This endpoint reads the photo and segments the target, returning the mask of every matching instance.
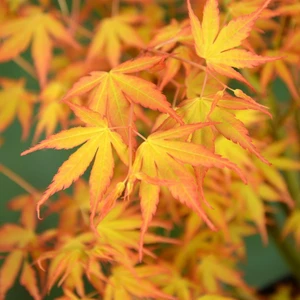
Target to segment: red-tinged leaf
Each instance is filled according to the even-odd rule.
[[[255,22],[261,13],[267,6],[271,0],[265,1],[263,5],[254,12],[248,15],[240,17],[231,21],[219,31],[219,15],[218,0],[207,0],[203,13],[203,19],[201,23],[194,13],[189,0],[187,0],[192,32],[195,42],[195,48],[198,55],[199,56],[205,59],[209,68],[228,77],[236,79],[245,83],[251,86],[241,75],[231,67],[242,68],[246,67],[250,68],[266,62],[278,59],[278,57],[262,57],[240,49],[233,49],[238,46],[239,46],[244,39],[247,38]]]
[[[163,131],[157,131],[151,134],[151,139],[164,139],[166,140],[179,138],[184,137],[189,135],[197,130],[207,126],[211,126],[215,124],[214,122],[202,122],[200,123],[190,124],[182,126]]]
[[[105,120],[103,120],[99,114],[86,108],[69,103],[70,107],[79,118],[89,126],[85,127],[78,127],[63,131],[41,142],[41,143],[22,153],[24,155],[43,148],[69,149],[79,145],[84,142],[86,143],[68,158],[59,169],[52,182],[38,203],[38,211],[43,203],[52,195],[58,191],[68,187],[83,174],[96,154],[96,159],[91,172],[90,187],[92,210],[92,214],[95,215],[96,204],[100,201],[109,184],[113,168],[114,168],[111,151],[111,144],[115,147],[118,153],[122,153],[121,158],[126,164],[127,160],[126,153],[127,150],[117,133],[110,131]],[[97,176],[98,173],[105,170],[100,179]],[[103,147],[103,152],[99,148]]]
[[[6,257],[6,258],[0,270],[0,299],[5,299],[5,296],[8,290],[13,286],[17,276],[20,269],[23,258],[23,252],[20,250],[16,250],[12,252]]]
[[[130,194],[135,180],[139,177],[140,171],[151,178],[157,177],[159,185],[155,185],[153,179],[151,183],[143,180],[140,187],[140,192],[143,221],[142,234],[140,246],[140,257],[141,259],[142,239],[143,235],[147,228],[152,217],[156,210],[160,185],[164,183],[168,186],[174,198],[180,201],[197,212],[202,219],[214,230],[214,226],[207,217],[200,204],[199,197],[198,188],[194,174],[191,169],[184,165],[187,164],[194,166],[216,167],[221,168],[227,167],[235,171],[245,180],[244,175],[236,165],[218,155],[214,154],[203,146],[190,143],[172,140],[166,140],[185,136],[204,126],[210,125],[209,123],[187,125],[161,132],[151,134],[148,138],[138,149],[136,154],[136,158],[131,171],[132,174],[127,186],[127,194]],[[182,127],[182,132],[179,131]]]
[[[254,154],[263,162],[267,164],[271,165],[259,152],[253,144],[251,139],[248,134],[248,130],[247,130],[242,122],[235,118],[236,117],[232,114],[223,110],[218,110],[216,108],[210,116],[211,120],[221,123],[215,125],[218,131],[225,137],[240,145]]]
[[[178,72],[180,70],[181,62],[178,60],[171,57],[166,63],[166,67],[165,67],[162,80],[159,86],[159,90],[163,90],[166,85],[171,81]]]
[[[205,5],[204,7],[202,24],[203,42],[204,42],[203,51],[204,53],[208,53],[209,49],[214,42],[219,32],[219,16],[218,1],[214,0],[208,0]]]
[[[232,49],[232,50],[220,53],[220,54],[215,55],[209,60],[209,64],[214,65],[227,65],[231,67],[238,68],[242,68],[246,67],[251,68],[259,65],[266,62],[271,61],[272,61],[279,58],[265,57],[254,54],[248,51],[240,49]]]
[[[145,107],[165,113],[169,114],[174,119],[181,124],[183,124],[181,119],[171,107],[171,104],[167,101],[165,96],[159,91],[153,83],[144,80],[134,76],[124,75],[120,73],[116,74],[112,74],[113,79],[117,86],[128,96],[130,100]]]
[[[204,51],[203,46],[205,45],[204,42],[204,36],[202,26],[199,20],[194,13],[191,6],[190,0],[187,0],[188,9],[191,26],[192,32],[193,37],[195,41],[195,46],[197,54],[202,57],[203,54],[204,56]]]
[[[235,115],[226,109],[234,110],[235,109],[247,109],[251,108],[266,113],[266,110],[258,104],[253,101],[245,101],[242,99],[233,98],[230,96],[224,95],[215,103],[213,97],[206,97],[189,99],[181,103],[180,107],[177,112],[189,123],[198,122],[204,120],[208,117],[214,127],[226,138],[240,145],[254,154],[266,164],[270,164],[259,152],[252,142],[252,141],[248,134],[248,131],[242,122],[235,118]],[[201,144],[202,137],[199,137],[201,130],[195,132],[191,141]],[[206,131],[205,135],[209,135]],[[200,113],[195,114],[195,111]],[[204,143],[206,145],[205,140]]]
[[[210,167],[227,168],[234,170],[241,178],[245,182],[247,181],[245,176],[241,170],[233,163],[232,163],[218,155],[214,154],[203,146],[199,145],[191,144],[190,142],[187,146],[184,142],[171,141],[173,142],[165,141],[161,141],[155,144],[161,149],[168,152],[173,158],[182,162],[183,163],[191,164],[193,166],[197,166],[201,165],[206,167]]]
[[[63,100],[67,100],[68,99],[76,96],[80,96],[88,92],[100,83],[107,73],[103,72],[95,72],[90,72],[89,76],[84,76],[73,85],[72,89],[68,91],[68,93],[64,96]]]
[[[115,83],[110,76],[108,79],[108,94],[107,107],[107,111],[112,112],[107,116],[109,123],[113,125],[121,128],[116,131],[122,136],[125,141],[129,143],[130,138],[127,128],[130,123],[130,104],[121,89]],[[135,139],[130,139],[133,140]]]
[[[232,97],[231,95],[227,94],[223,95],[218,101],[217,106],[220,107],[227,109],[234,110],[249,110],[247,109],[255,110],[259,111],[267,115],[272,118],[272,116],[270,112],[269,111],[268,107],[262,105],[258,103],[253,99],[242,91],[238,89],[234,89],[234,93],[236,97]]]
[[[34,300],[38,300],[42,298],[41,297],[38,289],[36,275],[34,270],[29,264],[27,261],[24,261],[23,269],[21,274],[20,281],[21,285],[22,285],[27,289]]]
[[[140,199],[141,203],[141,209],[142,213],[143,221],[141,229],[141,233],[139,249],[139,260],[142,261],[143,247],[144,236],[154,215],[156,211],[159,200],[159,194],[160,188],[159,186],[147,183],[148,182],[141,181],[139,192]],[[156,165],[152,162],[148,160],[143,160],[143,168],[147,169],[148,176],[154,177],[158,177],[157,172]]]
[[[42,87],[44,87],[46,84],[47,79],[47,75],[51,60],[52,56],[52,43],[50,38],[47,33],[46,29],[42,27],[38,27],[34,33],[32,47],[32,55],[39,80]]]
[[[113,175],[114,165],[114,161],[112,153],[112,148],[111,141],[110,137],[106,135],[100,140],[101,146],[101,151],[98,150],[95,158],[94,165],[90,175],[89,186],[90,184],[90,194],[91,192],[90,199],[91,203],[90,204],[92,213],[91,216],[91,224],[92,224],[99,202],[102,198],[102,197],[110,183],[111,179]]]
[[[252,89],[253,89],[252,85],[237,71],[229,66],[222,64],[210,64],[208,61],[208,67],[216,72],[221,74],[227,77],[235,79],[242,82],[246,84]]]
[[[272,0],[267,0],[255,11],[247,15],[239,17],[229,22],[226,26],[222,28],[218,36],[213,45],[214,50],[218,52],[222,52],[226,50],[232,49],[240,45],[242,41],[246,39],[249,35],[253,27],[255,22],[259,17],[262,12],[269,4]]]
[[[129,143],[129,139],[128,130],[130,114],[129,109],[131,103],[135,103],[168,114],[179,123],[184,123],[181,119],[171,107],[171,104],[167,101],[166,96],[161,93],[153,83],[135,76],[124,74],[147,69],[148,69],[158,64],[162,58],[157,56],[153,57],[144,57],[134,60],[126,62],[107,73],[101,72],[94,72],[89,76],[84,77],[78,81],[66,95],[63,100],[66,100],[72,96],[79,96],[91,91],[89,105],[92,109],[97,111],[101,116],[106,117],[111,127],[117,127],[117,132],[121,135],[125,142]],[[133,113],[132,120],[132,123],[135,118]]]
[[[173,19],[172,19],[170,24],[159,29],[157,33],[148,45],[148,47],[157,49],[161,49],[166,52],[173,48],[174,46],[177,42],[181,42],[190,41],[191,39],[191,32],[189,27],[186,21],[183,21],[180,25],[177,20]]]
[[[47,139],[41,142],[37,145],[21,153],[21,155],[26,155],[30,153],[38,150],[50,148],[59,149],[70,149],[75,147],[97,136],[105,131],[105,128],[89,127],[77,127],[62,131],[59,133],[51,136]]]

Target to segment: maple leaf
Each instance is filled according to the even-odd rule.
[[[103,19],[100,23],[96,30],[95,35],[90,45],[87,57],[88,60],[92,60],[97,57],[104,54],[108,59],[112,67],[119,65],[121,54],[121,41],[127,45],[132,46],[139,48],[143,48],[143,42],[132,25],[136,24],[140,20],[140,16],[135,16],[131,14],[120,14],[113,17]]]
[[[185,20],[181,23],[178,23],[178,21],[173,19],[169,25],[165,26],[159,30],[152,40],[149,42],[148,47],[158,49],[162,49],[163,51],[167,51],[173,48],[176,43],[178,42],[182,42],[182,43],[191,41],[192,37],[190,28]]]
[[[34,103],[36,96],[26,91],[25,86],[25,80],[14,81],[5,79],[1,79],[0,84],[3,88],[0,92],[0,132],[3,132],[13,121],[16,116],[17,116],[21,124],[23,131],[22,135],[22,139],[26,139],[29,133],[33,110]]]
[[[174,198],[185,204],[197,212],[200,217],[213,229],[215,228],[211,221],[207,217],[200,204],[197,184],[192,170],[183,164],[194,166],[215,167],[222,168],[226,167],[235,171],[245,180],[244,176],[236,165],[210,151],[203,146],[180,141],[176,141],[176,139],[184,137],[203,127],[210,125],[210,123],[199,123],[179,127],[164,131],[152,133],[140,146],[137,151],[135,161],[132,168],[132,174],[127,186],[127,193],[130,194],[133,184],[136,179],[142,179],[140,186],[139,194],[141,203],[143,222],[141,230],[141,237],[140,252],[142,248],[143,237],[156,210],[159,198],[160,185],[167,185]]]
[[[250,218],[257,226],[261,235],[263,241],[266,245],[268,241],[268,236],[266,226],[265,208],[263,204],[263,201],[256,192],[255,187],[243,185],[237,182],[231,184],[233,195],[243,203],[246,207],[246,211]]]
[[[37,72],[40,84],[42,86],[46,85],[47,74],[51,60],[53,43],[50,37],[51,36],[58,40],[60,40],[74,47],[78,48],[78,44],[64,27],[53,15],[43,12],[39,7],[31,6],[26,6],[22,12],[22,16],[12,20],[9,20],[1,24],[1,30],[0,37],[6,39],[0,48],[0,60],[1,62],[10,60],[26,50],[32,40],[32,45],[31,49],[32,55]]]
[[[5,299],[5,295],[9,289],[13,286],[15,280],[21,267],[22,262],[23,258],[23,252],[20,250],[15,250],[10,253],[6,258],[0,270],[0,287],[1,285],[0,294],[0,299],[3,300]]]
[[[129,139],[128,130],[123,130],[129,126],[130,112],[130,103],[140,104],[142,106],[168,114],[180,123],[184,123],[181,119],[171,107],[165,96],[158,90],[154,84],[138,77],[129,75],[128,74],[134,73],[154,67],[162,61],[164,57],[156,56],[151,57],[143,57],[128,61],[116,67],[109,72],[93,72],[88,76],[82,77],[69,91],[64,98],[65,101],[71,97],[84,95],[93,89],[89,103],[89,107],[107,118],[111,127],[121,127],[124,129],[115,129],[127,143]]]
[[[230,285],[247,289],[247,287],[243,281],[240,274],[231,267],[228,259],[224,260],[214,255],[208,255],[203,258],[198,266],[198,273],[202,280],[202,285],[206,292],[211,293],[217,293],[220,289],[220,282]]]
[[[285,237],[290,234],[292,234],[294,237],[298,248],[300,248],[300,210],[298,209],[295,210],[295,211],[291,213],[291,214],[286,221],[286,222],[284,226],[282,235]]]
[[[75,288],[77,293],[82,296],[84,295],[84,289],[83,278],[84,274],[90,275],[88,268],[87,270],[90,249],[95,240],[93,232],[87,232],[74,236],[64,236],[57,245],[55,250],[42,253],[38,260],[39,266],[43,269],[42,263],[44,260],[51,259],[50,265],[47,269],[47,289],[51,290],[55,282],[60,279],[59,284],[65,283],[65,285],[73,289]],[[100,250],[98,253],[98,259],[103,259],[104,256],[106,260],[110,259],[109,249],[101,249],[107,255],[100,255]],[[106,277],[102,273],[98,273],[98,279],[102,280]],[[67,283],[65,281],[70,278],[73,279]]]
[[[203,97],[197,97],[183,101],[179,106],[177,113],[189,124],[208,121],[212,121],[215,128],[222,135],[233,142],[238,144],[257,156],[261,161],[267,164],[271,164],[259,153],[248,134],[248,131],[244,124],[235,116],[235,111],[248,110],[254,110],[259,111],[265,114],[270,115],[267,108],[257,103],[249,97],[249,100],[243,96],[241,92],[236,92],[236,94],[244,97],[234,97],[227,94],[217,94],[214,96],[210,95]],[[206,127],[201,131],[197,131],[193,134],[192,139],[193,142],[198,144],[209,145],[214,141],[214,134],[212,131],[211,127]],[[158,128],[161,130],[170,126],[173,121],[169,119]]]
[[[194,287],[193,282],[186,277],[182,275],[180,271],[175,268],[174,269],[174,265],[168,264],[166,266],[165,262],[163,265],[167,268],[168,272],[155,277],[154,279],[157,284],[161,286],[162,291],[166,293],[175,297],[180,300],[184,300],[193,299],[191,291]]]
[[[205,59],[207,64],[208,69],[212,70],[250,85],[244,77],[232,68],[249,68],[257,66],[268,61],[275,60],[279,58],[263,57],[242,49],[234,49],[237,47],[248,37],[255,22],[261,13],[267,6],[271,0],[265,1],[263,5],[254,12],[245,16],[239,17],[229,22],[226,26],[219,30],[219,15],[218,0],[207,0],[203,13],[203,19],[201,24],[191,8],[190,0],[187,0],[189,15],[191,23],[192,32],[195,42],[195,48],[197,55]]]
[[[21,221],[24,223],[24,227],[14,224],[5,224],[0,229],[0,252],[9,252],[5,260],[0,269],[0,300],[4,299],[7,292],[13,285],[20,271],[21,271],[20,282],[29,292],[35,300],[40,300],[41,298],[38,288],[35,269],[31,265],[30,259],[35,260],[43,248],[43,243],[50,239],[54,235],[50,230],[46,231],[38,237],[35,232],[35,222],[29,219],[34,215],[28,211],[30,210],[35,211],[34,207],[28,203],[29,210],[25,207]],[[26,198],[23,196],[13,199],[12,205],[13,207],[24,206]],[[25,214],[30,216],[23,215]]]
[[[190,67],[187,63],[183,63],[179,60],[172,57],[172,55],[176,55],[176,57],[182,58],[186,60],[190,60],[191,52],[190,54],[190,49],[184,46],[180,46],[175,48],[171,54],[170,58],[167,60],[166,65],[164,69],[162,77],[162,81],[160,82],[159,89],[162,90],[168,82],[172,80],[180,70],[181,64],[185,67],[186,73],[188,75],[190,71]]]
[[[148,278],[162,273],[165,270],[157,265],[153,266],[149,266],[138,266],[131,270],[126,268],[122,266],[117,266],[113,268],[112,273],[107,284],[104,295],[104,299],[110,300],[127,299],[132,299],[132,296],[139,298],[148,298],[148,297],[156,299],[174,299],[174,298],[163,292],[158,289]]]
[[[114,207],[99,223],[97,227],[97,231],[102,241],[121,253],[126,253],[126,250],[131,249],[138,250],[139,246],[138,242],[140,233],[139,232],[142,222],[140,215],[137,211],[136,207],[129,207],[126,205],[119,203],[114,206]],[[151,244],[161,242],[174,243],[173,239],[162,237],[149,233],[145,234],[145,244]],[[157,225],[154,221],[153,225],[164,227],[164,222],[158,222]],[[151,255],[151,251],[145,250],[145,253]],[[123,259],[123,264],[124,262],[124,256]]]
[[[47,137],[54,133],[59,123],[63,129],[67,128],[68,122],[68,118],[70,114],[70,110],[68,106],[64,103],[58,102],[60,101],[56,100],[63,96],[65,89],[65,85],[58,81],[51,81],[43,90],[40,95],[40,104],[39,112],[37,116],[38,120],[36,128],[33,139],[34,143],[38,140],[43,132],[44,130]]]
[[[46,215],[56,212],[60,214],[59,223],[58,227],[61,233],[73,233],[77,231],[80,224],[84,223],[88,224],[90,208],[89,195],[89,187],[87,182],[81,179],[80,179],[75,182],[74,187],[74,191],[72,196],[65,194],[60,195],[58,199],[54,202],[51,205],[47,211]]]
[[[102,118],[98,113],[83,107],[69,103],[68,104],[78,118],[88,126],[84,127],[77,127],[66,130],[51,136],[37,145],[22,153],[21,155],[25,155],[34,151],[47,148],[64,149],[71,149],[85,142],[86,143],[68,158],[59,169],[52,182],[38,203],[38,212],[41,205],[52,195],[58,191],[67,188],[85,172],[95,156],[95,158],[89,181],[90,189],[90,198],[92,215],[96,211],[98,204],[106,190],[113,174],[114,162],[112,151],[112,145],[124,163],[127,164],[127,148],[118,134],[110,130],[106,120]]]

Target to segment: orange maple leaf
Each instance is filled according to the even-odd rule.
[[[127,148],[118,134],[110,130],[106,120],[101,117],[98,113],[83,107],[74,104],[68,103],[71,108],[76,115],[82,122],[86,123],[87,127],[77,127],[62,131],[59,133],[51,136],[37,145],[22,153],[21,155],[25,155],[34,151],[47,148],[66,149],[71,149],[85,142],[85,144],[73,154],[63,164],[59,169],[58,173],[54,176],[53,181],[38,203],[38,212],[42,204],[52,195],[58,191],[67,188],[85,172],[91,162],[95,158],[89,181],[90,191],[91,211],[95,212],[99,202],[106,190],[113,174],[114,164],[112,149],[112,145],[124,163],[127,164]]]
[[[0,37],[6,39],[0,48],[0,62],[7,61],[17,56],[26,50],[32,40],[32,45],[31,49],[32,55],[37,72],[40,84],[42,86],[46,85],[47,74],[51,60],[53,43],[50,37],[60,40],[74,47],[78,47],[77,43],[70,34],[58,20],[52,15],[48,13],[44,13],[39,7],[32,6],[28,6],[21,12],[21,16],[15,19],[7,21],[1,24]]]
[[[89,103],[89,107],[107,118],[110,126],[115,127],[122,127],[122,129],[116,129],[126,142],[129,140],[128,131],[123,128],[128,128],[130,115],[130,103],[140,104],[142,106],[168,114],[180,123],[183,124],[181,119],[171,107],[165,96],[157,89],[156,85],[139,77],[128,75],[129,74],[149,69],[161,63],[164,57],[158,56],[152,57],[143,57],[130,61],[125,62],[108,72],[93,72],[88,76],[83,77],[77,82],[74,85],[64,98],[65,100],[75,96],[80,96],[92,90]]]
[[[198,123],[196,124],[186,125],[164,131],[159,131],[152,134],[145,141],[138,149],[136,154],[136,158],[132,168],[132,173],[127,186],[127,194],[130,194],[135,180],[140,179],[141,183],[139,192],[142,210],[143,222],[141,230],[140,257],[141,259],[143,237],[156,210],[159,199],[160,185],[164,185],[168,187],[174,198],[185,204],[197,212],[200,217],[214,230],[215,227],[204,212],[200,202],[197,183],[192,169],[185,164],[193,166],[215,167],[222,168],[226,167],[235,171],[245,180],[244,176],[240,169],[233,163],[212,152],[203,146],[175,140],[189,135],[200,128],[210,125],[212,123]]]
[[[232,68],[249,68],[257,66],[268,61],[272,61],[278,59],[278,57],[263,57],[242,49],[234,49],[240,45],[242,41],[248,37],[255,22],[263,10],[269,4],[271,0],[267,0],[261,7],[254,12],[245,16],[239,17],[229,22],[226,26],[219,30],[219,15],[218,0],[208,0],[204,8],[202,24],[194,13],[191,7],[190,0],[187,0],[188,7],[191,24],[192,32],[195,42],[195,49],[198,56],[204,58],[206,61],[208,69],[243,82],[250,85],[246,79],[238,72]]]

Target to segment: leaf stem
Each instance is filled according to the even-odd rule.
[[[39,191],[32,186],[32,185],[25,181],[25,180],[15,173],[8,168],[1,164],[0,165],[0,172],[1,172],[10,179],[21,187],[26,191],[33,196],[39,196]]]
[[[25,71],[35,79],[37,79],[37,76],[35,70],[31,65],[31,64],[24,59],[20,56],[18,56],[14,58],[13,61]]]
[[[129,141],[129,146],[128,144],[129,150],[129,165],[128,174],[130,174],[132,166],[133,156],[133,146],[132,142],[133,126],[132,127],[133,121],[134,107],[133,103],[130,103],[129,121],[128,127]]]
[[[137,131],[133,129],[134,134],[135,133],[141,138],[145,141],[148,139],[142,135]]]
[[[230,88],[226,85],[215,76],[207,67],[184,58],[173,55],[170,54],[170,53],[160,50],[146,48],[145,51],[156,53],[156,54],[167,55],[171,58],[176,59],[183,62],[190,64],[190,65],[202,70],[207,73],[211,76],[218,82],[223,86],[223,88],[229,89]]]
[[[119,14],[119,12],[120,0],[112,0],[112,9],[111,16],[113,17]]]
[[[68,6],[67,5],[66,0],[58,0],[58,3],[60,7],[60,11],[61,10],[63,15],[68,16],[69,14]]]

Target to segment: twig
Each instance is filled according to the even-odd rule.
[[[62,12],[63,15],[68,16],[69,14],[68,6],[67,5],[66,0],[58,0],[58,3]]]
[[[35,70],[31,65],[31,64],[24,59],[20,56],[18,56],[14,58],[13,61],[25,71],[35,79],[37,79],[37,76]]]
[[[35,197],[40,195],[39,191],[32,186],[32,185],[27,182],[22,178],[18,175],[6,167],[4,165],[0,164],[0,172],[1,172],[10,179],[21,187],[30,194]]]

